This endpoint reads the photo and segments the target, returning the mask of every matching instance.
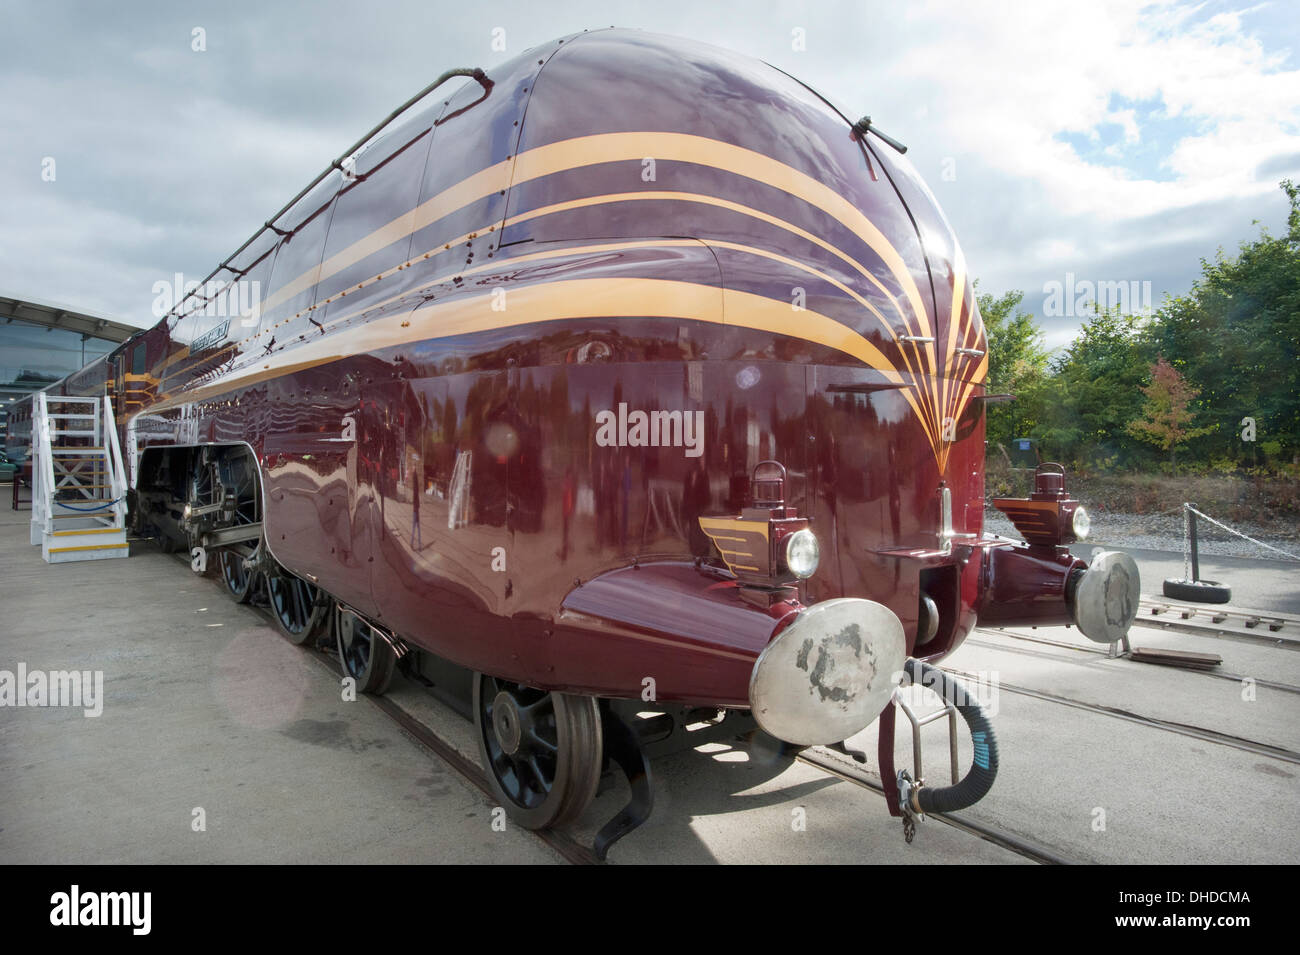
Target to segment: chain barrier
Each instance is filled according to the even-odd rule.
[[[1256,539],[1225,524],[1202,512],[1190,504],[1184,504],[1185,520],[1184,549],[1185,571],[1185,580],[1191,580],[1189,567],[1190,553],[1190,529],[1191,515],[1194,514],[1223,530],[1242,538],[1256,545],[1278,553],[1292,560],[1300,561],[1300,556]]]

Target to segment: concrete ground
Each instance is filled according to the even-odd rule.
[[[1202,557],[1199,562],[1200,579],[1215,581],[1231,589],[1230,605],[1261,611],[1300,615],[1300,563],[1283,560],[1270,560],[1224,556]],[[1162,597],[1162,582],[1166,579],[1183,580],[1186,574],[1182,553],[1116,548],[1130,554],[1138,564],[1144,593]],[[1076,548],[1071,549],[1086,559],[1094,548]]]
[[[533,835],[518,830],[492,831],[489,800],[400,731],[392,721],[366,700],[343,703],[338,682],[325,668],[279,636],[262,613],[227,599],[214,579],[198,577],[176,558],[138,544],[129,558],[48,565],[28,542],[27,518],[0,510],[0,670],[102,670],[105,702],[101,716],[87,718],[80,709],[0,706],[0,863],[557,862],[560,858]],[[201,809],[206,831],[194,830]]]
[[[1002,749],[1002,770],[991,796],[966,812],[969,816],[1046,841],[1071,856],[1095,862],[1176,864],[1225,863],[1300,863],[1300,764],[1016,693],[1003,688],[996,695],[998,710],[994,723]],[[1222,656],[1217,672],[1237,679],[1107,657],[1085,651],[1100,648],[1072,629],[1052,628],[977,631],[944,665],[1012,685],[1300,752],[1300,694],[1247,681],[1267,681],[1300,689],[1300,652],[1136,627],[1129,634],[1134,647],[1188,650]],[[1014,634],[1074,644],[1083,649],[1071,650],[1015,639]]]
[[[337,681],[322,665],[279,637],[261,611],[234,604],[214,579],[196,576],[178,559],[137,544],[130,559],[47,566],[27,540],[27,515],[0,510],[0,670],[102,670],[104,715],[88,719],[80,710],[0,707],[0,862],[556,862],[559,857],[536,837],[513,827],[493,832],[490,801],[402,732],[368,701],[342,702]],[[1001,771],[992,793],[965,815],[1083,861],[1167,863],[1300,862],[1300,765],[1009,691],[1012,684],[1300,751],[1300,694],[1260,686],[1249,700],[1241,676],[1300,687],[1300,653],[1156,630],[1134,630],[1134,646],[1185,648],[1221,654],[1232,680],[1106,658],[1073,630],[978,631],[945,665],[980,676],[1001,745]],[[1023,863],[1021,856],[935,822],[924,822],[910,847],[879,796],[801,764],[741,745],[713,744],[655,761],[656,809],[649,823],[613,848],[611,862],[728,862]],[[401,680],[391,697],[472,760],[478,756],[470,725],[415,684]],[[621,781],[599,797],[573,833],[585,842],[627,799]],[[945,754],[940,723],[925,728],[928,778],[942,781]],[[910,743],[901,718],[896,765],[910,766]],[[1076,644],[1075,650],[1015,639],[1015,633]],[[875,726],[852,741],[875,756]],[[196,808],[204,811],[206,831],[193,831]],[[963,733],[962,768],[970,759]]]

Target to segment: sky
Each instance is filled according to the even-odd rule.
[[[176,275],[198,281],[355,139],[449,66],[493,66],[532,46],[579,30],[613,25],[690,37],[769,61],[904,142],[957,234],[980,292],[1022,290],[1051,347],[1067,345],[1079,328],[1076,297],[1091,282],[1125,290],[1122,306],[1134,311],[1188,291],[1205,259],[1257,236],[1261,226],[1283,233],[1287,206],[1278,181],[1300,177],[1300,3],[1291,2],[957,2],[709,2],[705,0],[567,0],[559,4],[381,0],[365,2],[190,3],[0,0],[0,294],[55,302],[141,326],[153,324],[154,285]]]

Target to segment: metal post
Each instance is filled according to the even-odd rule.
[[[1191,561],[1192,581],[1199,581],[1199,567],[1197,533],[1197,523],[1195,510],[1196,504],[1187,504],[1188,512],[1190,557]]]

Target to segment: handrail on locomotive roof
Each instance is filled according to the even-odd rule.
[[[848,124],[855,139],[862,142],[869,131],[875,134],[903,155],[907,152],[907,147],[894,138],[889,136],[873,125],[870,116],[865,116],[854,122],[850,120],[843,110],[819,91],[799,78],[766,61],[762,61],[768,66],[776,70],[814,95]]]
[[[355,142],[269,219],[207,276],[202,281],[198,287],[203,288],[223,269],[227,269],[237,276],[244,274],[229,264],[246,249],[264,232],[270,230],[281,236],[291,235],[292,231],[287,232],[276,227],[273,223],[290,209],[336,169],[343,171],[342,161],[353,154],[412,106],[447,81],[456,77],[471,77],[483,87],[483,97],[452,115],[457,115],[486,98],[494,84],[481,68],[454,68],[445,72],[436,80],[411,97]],[[173,309],[178,318],[182,317],[177,310],[190,296],[184,296]],[[203,299],[204,304],[211,299]]]

